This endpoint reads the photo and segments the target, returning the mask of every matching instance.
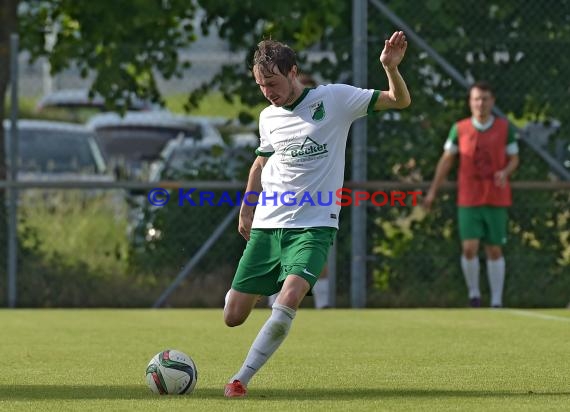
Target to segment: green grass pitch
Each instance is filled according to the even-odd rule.
[[[0,410],[77,411],[341,411],[546,411],[570,409],[570,310],[411,309],[407,310],[300,310],[288,338],[280,349],[251,382],[247,399],[223,399],[223,384],[239,367],[258,330],[269,314],[268,309],[256,309],[245,324],[236,328],[224,327],[221,310],[103,310],[0,310],[3,369],[0,378]],[[189,396],[155,396],[146,386],[144,371],[149,359],[159,351],[174,347],[191,355],[197,364],[199,378],[195,391]]]

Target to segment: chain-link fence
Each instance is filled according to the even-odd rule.
[[[436,0],[426,2],[369,0],[368,4],[369,50],[367,55],[369,87],[386,88],[376,57],[387,34],[406,25],[410,45],[401,69],[412,93],[413,105],[402,112],[381,114],[368,119],[368,180],[382,182],[370,190],[425,190],[453,121],[466,116],[464,81],[489,80],[495,87],[498,107],[521,129],[521,165],[515,175],[514,204],[510,211],[509,238],[504,249],[507,271],[504,301],[508,306],[563,306],[570,300],[570,256],[570,187],[555,183],[565,179],[560,170],[570,170],[569,96],[570,58],[566,52],[570,43],[570,1],[543,0],[538,2],[510,1],[499,4],[487,1],[445,2]],[[149,187],[136,194],[126,183],[123,188],[67,190],[25,187],[19,191],[18,230],[17,306],[151,306],[164,297],[160,304],[176,306],[220,306],[246,242],[237,234],[235,217],[207,249],[217,228],[236,210],[231,202],[210,206],[179,205],[177,188],[171,190],[169,203],[163,207],[152,207],[146,196]],[[367,255],[367,306],[465,306],[466,291],[459,263],[460,252],[454,188],[442,192],[431,214],[412,204],[378,207],[368,204],[366,233]],[[341,226],[336,243],[336,293],[338,306],[350,306],[351,257],[350,207],[343,208]],[[188,90],[190,80],[211,78],[212,68],[220,65],[219,50],[231,61],[242,58],[217,41],[186,54],[200,62],[182,80],[162,83],[164,92]],[[23,69],[20,81],[25,98],[38,98],[48,88],[89,86],[89,79],[83,80],[72,71],[47,79],[45,68]],[[7,305],[6,255],[1,255],[0,304]],[[162,295],[181,273],[188,274],[167,298]],[[237,192],[234,183],[210,189],[218,197],[222,191]],[[350,180],[352,150],[348,149],[346,178]],[[523,182],[544,182],[544,188]],[[337,80],[320,75],[320,81]],[[188,182],[182,185],[186,190],[194,186]]]
[[[235,206],[239,200],[239,191],[231,186],[227,189],[202,189],[212,201],[200,202],[194,193],[194,201],[180,200],[179,189],[171,189],[169,203],[161,207],[152,206],[145,195],[135,195],[124,189],[103,190],[21,189],[19,202],[17,304],[26,307],[116,306],[120,307],[161,306],[220,306],[246,242],[237,234]],[[434,210],[428,214],[408,196],[405,206],[390,202],[380,208],[368,202],[368,306],[464,306],[465,289],[459,263],[460,247],[457,230],[453,189],[444,190]],[[554,185],[538,188],[522,184],[514,189],[514,207],[510,210],[509,239],[504,249],[507,265],[505,304],[512,306],[558,306],[567,304],[569,286],[570,246],[569,215],[570,189]],[[347,205],[341,215],[341,226],[336,243],[336,293],[338,307],[350,306],[350,215],[352,207]],[[394,185],[379,184],[366,190],[390,193]],[[422,186],[402,185],[397,191],[415,191]],[[165,297],[164,292],[172,286],[183,271],[185,275]],[[482,288],[487,290],[483,269]],[[0,284],[6,286],[6,277],[2,276]],[[187,193],[191,186],[185,186],[182,192]],[[219,229],[219,236],[211,237]]]

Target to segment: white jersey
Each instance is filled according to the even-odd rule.
[[[341,199],[337,196],[337,191],[342,188],[344,179],[345,151],[348,134],[352,122],[372,111],[379,92],[372,89],[362,89],[342,84],[332,84],[306,90],[292,106],[277,107],[269,106],[261,112],[259,121],[260,145],[256,152],[259,156],[270,156],[262,171],[261,180],[263,191],[259,197],[253,220],[252,228],[298,228],[323,226],[338,228],[338,223]]]

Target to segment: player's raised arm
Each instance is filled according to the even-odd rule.
[[[380,61],[386,73],[388,79],[389,87],[389,91],[382,91],[379,96],[374,107],[375,110],[396,109],[401,109],[411,105],[411,98],[405,82],[398,69],[399,65],[403,59],[407,48],[407,41],[404,32],[400,31],[395,31],[390,39],[385,41],[384,48],[380,56]]]

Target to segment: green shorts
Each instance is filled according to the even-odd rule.
[[[506,244],[507,238],[508,212],[506,207],[483,206],[465,207],[459,206],[458,210],[459,232],[461,240],[478,239],[489,245],[502,245]]]
[[[243,293],[256,294],[268,296],[279,292],[286,277],[292,274],[306,279],[312,289],[325,265],[330,247],[337,232],[337,228],[327,227],[307,228],[252,229],[249,240],[237,268],[232,284],[233,289]]]

